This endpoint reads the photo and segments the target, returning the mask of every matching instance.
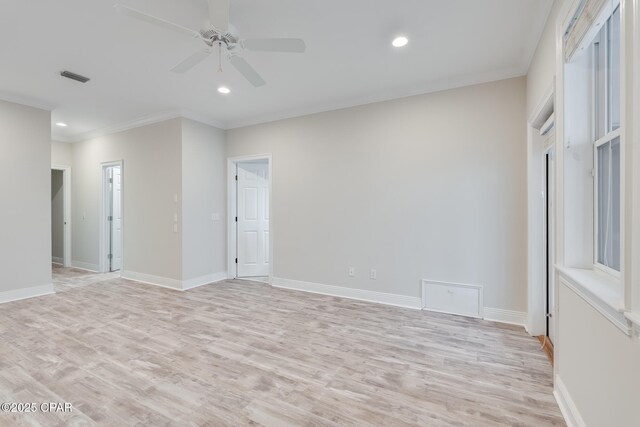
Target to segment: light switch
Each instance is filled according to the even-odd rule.
[[[178,222],[178,214],[176,213],[174,213],[174,222]]]
[[[177,233],[178,231],[178,226],[179,225],[175,224],[174,223],[173,228],[174,233]]]
[[[174,203],[178,203],[178,194],[174,194]]]

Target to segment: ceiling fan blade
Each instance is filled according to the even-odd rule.
[[[188,57],[170,70],[174,72],[182,74],[188,71],[207,58],[211,54],[211,50],[205,49],[196,52]]]
[[[228,29],[229,24],[229,20],[230,0],[208,0],[209,10],[209,17],[212,25],[219,30],[226,32]]]
[[[197,38],[202,38],[199,32],[179,25],[154,16],[150,15],[129,7],[119,4],[115,5],[116,11],[122,14],[148,23],[185,34]]]
[[[242,58],[238,56],[231,56],[229,59],[232,65],[252,84],[256,87],[262,86],[267,83],[262,78],[248,62]]]
[[[306,48],[304,40],[292,38],[261,38],[259,39],[249,39],[243,40],[242,44],[246,49],[254,51],[267,51],[280,52],[301,53],[305,52]]]

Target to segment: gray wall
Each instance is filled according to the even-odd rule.
[[[640,394],[640,340],[627,336],[574,291],[561,284],[559,291],[559,313],[558,350],[555,355],[558,373],[568,391],[569,395],[587,426],[613,426],[630,427],[640,425],[640,415],[637,398]]]
[[[177,280],[181,280],[181,246],[180,229],[174,234],[174,213],[181,217],[181,119],[171,120],[73,144],[72,207],[73,228],[72,233],[72,258],[76,265],[97,267],[99,263],[99,230],[101,195],[101,163],[123,160],[123,210],[124,214],[123,227],[124,262],[123,270]],[[178,203],[174,202],[174,195],[178,196]]]
[[[52,141],[51,145],[52,155],[51,162],[53,165],[70,166],[72,165],[72,144],[70,143],[56,141]]]
[[[182,254],[182,274],[184,281],[226,271],[226,229],[225,168],[226,163],[224,131],[187,119],[182,119]],[[212,214],[219,214],[219,220],[212,220]]]
[[[124,219],[123,223],[124,271],[180,281],[220,274],[226,270],[225,131],[190,120],[179,118],[73,144],[71,148],[73,163],[72,193],[73,205],[73,260],[76,265],[96,269],[99,264],[99,231],[101,183],[101,163],[123,159]],[[59,159],[64,159],[65,146],[54,142]],[[174,234],[174,213],[178,216],[178,231]],[[212,214],[219,214],[219,220],[212,220]],[[174,203],[174,194],[178,194],[178,202]]]
[[[276,277],[419,297],[421,278],[485,285],[485,306],[526,312],[526,78],[516,78],[492,83],[390,101],[227,131],[227,156],[273,153],[272,231],[274,235],[274,273]],[[369,280],[368,270],[377,268],[378,280]],[[348,278],[348,266],[356,267],[356,278]]]
[[[3,199],[0,215],[0,257],[2,264],[0,271],[0,292],[47,285],[51,285],[51,210],[50,206],[51,178],[50,112],[12,103],[0,101],[0,184],[0,193]]]
[[[531,62],[527,75],[527,115],[531,114],[542,100],[546,92],[554,83],[554,77],[556,73],[555,50],[556,44],[555,35],[556,23],[562,10],[568,0],[555,0],[547,20],[546,24]]]
[[[51,170],[51,215],[52,231],[51,235],[52,243],[52,258],[57,262],[61,262],[64,255],[64,209],[63,186],[63,171],[57,170]]]

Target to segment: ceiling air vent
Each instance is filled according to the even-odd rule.
[[[62,76],[79,82],[84,83],[88,82],[90,79],[87,77],[68,71],[64,71],[59,74]]]

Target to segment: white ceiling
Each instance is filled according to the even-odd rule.
[[[184,75],[172,73],[169,69],[202,46],[197,40],[117,14],[114,8],[115,0],[0,0],[0,52],[0,98],[53,108],[52,122],[66,121],[68,128],[51,127],[54,139],[76,140],[126,124],[181,114],[226,128],[376,101],[525,74],[553,0],[231,0],[231,22],[243,37],[302,37],[308,45],[306,54],[247,52],[244,56],[268,82],[266,86],[254,89],[227,63],[219,74],[215,55]],[[120,0],[120,3],[198,30],[207,10],[205,0]],[[63,69],[89,76],[92,80],[84,85],[58,76]],[[410,44],[401,50],[391,47],[391,39],[398,34],[407,34]],[[227,85],[233,92],[222,96],[216,90],[219,85]]]

